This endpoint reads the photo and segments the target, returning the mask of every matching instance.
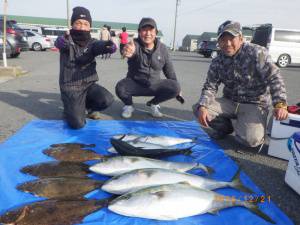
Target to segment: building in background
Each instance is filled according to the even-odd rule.
[[[179,49],[179,50],[184,51],[196,51],[197,49],[198,44],[198,40],[200,37],[200,35],[193,35],[189,34],[187,35],[183,38],[182,45]]]
[[[8,19],[16,21],[21,28],[34,31],[43,34],[53,39],[54,39],[58,36],[62,35],[67,29],[67,19],[54,18],[36,17],[24,16],[8,15]],[[93,19],[91,34],[93,38],[99,39],[101,29],[104,24],[111,26],[111,30],[115,32],[116,36],[122,32],[122,27],[126,27],[130,38],[134,38],[138,36],[137,28],[138,30],[138,24],[132,23],[107,22],[105,21],[94,21]],[[157,36],[163,43],[163,35],[161,31],[159,31]]]

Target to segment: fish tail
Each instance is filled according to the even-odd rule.
[[[200,169],[204,171],[209,175],[215,172],[215,171],[212,167],[206,166],[200,163],[197,163],[197,164],[196,168]]]
[[[253,213],[262,218],[268,222],[273,223],[271,224],[276,224],[276,222],[271,219],[273,218],[271,218],[266,214],[260,210],[257,204],[258,203],[244,202],[244,206],[247,208]]]
[[[196,146],[196,144],[193,145],[187,148],[183,149],[182,150],[183,154],[186,155],[191,155],[193,153],[192,148]]]
[[[245,186],[242,182],[240,178],[241,170],[241,169],[240,167],[234,176],[232,180],[232,182],[230,182],[230,186],[239,190],[243,192],[250,193],[254,193],[251,189]]]

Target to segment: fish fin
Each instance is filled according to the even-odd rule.
[[[29,209],[29,207],[27,206],[25,206],[22,211],[20,215],[17,219],[13,224],[18,224],[26,215]]]
[[[212,209],[207,212],[213,215],[219,215],[219,210],[217,209]]]
[[[268,222],[273,223],[271,224],[276,224],[276,222],[266,214],[260,210],[257,204],[258,203],[254,203],[246,202],[245,207],[247,208],[253,213],[260,217]]]
[[[123,140],[126,136],[126,134],[124,134],[118,139],[116,140]]]
[[[213,168],[209,166],[205,166],[207,170],[206,171],[208,175],[215,173],[215,172],[214,168]]]
[[[239,190],[243,192],[249,193],[252,194],[254,193],[253,190],[252,190],[244,185],[241,180],[240,177],[241,169],[240,167],[234,176],[232,180],[232,182],[230,182],[230,186]]]

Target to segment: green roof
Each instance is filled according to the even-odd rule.
[[[200,35],[196,35],[188,34],[183,38],[197,39],[201,36]]]
[[[67,25],[67,20],[65,19],[60,18],[56,18],[36,17],[26,16],[8,15],[8,19],[15,20],[20,23],[34,24],[41,25],[63,26],[66,27]],[[126,27],[128,31],[129,30],[137,30],[138,28],[138,24],[132,23],[121,23],[117,22],[97,21],[93,21],[92,23],[92,27],[95,28],[99,28],[103,27],[104,24],[111,26],[112,29],[121,29],[122,27]],[[158,34],[158,36],[163,36],[162,32],[160,30]]]

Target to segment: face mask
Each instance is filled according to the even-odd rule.
[[[74,42],[82,47],[86,45],[90,40],[91,38],[90,31],[78,30],[71,29],[70,32],[70,34]]]

